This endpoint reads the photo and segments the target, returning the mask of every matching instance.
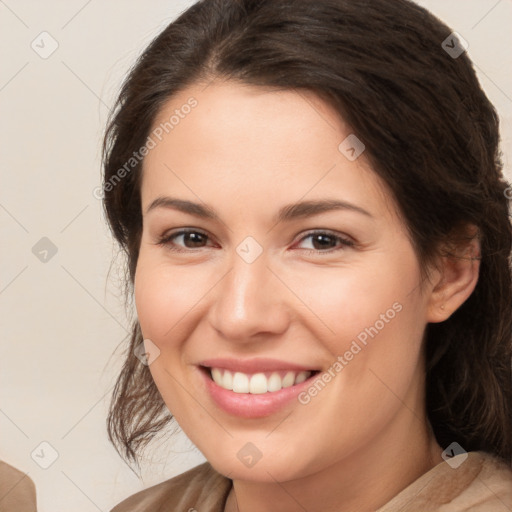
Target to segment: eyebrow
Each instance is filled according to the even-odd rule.
[[[373,219],[373,215],[364,209],[349,202],[333,199],[320,200],[304,201],[287,205],[281,208],[273,220],[276,223],[290,221],[298,218],[302,218],[317,215],[326,212],[340,210],[344,210],[353,211],[364,215]],[[207,205],[196,203],[186,200],[169,197],[158,197],[150,204],[146,210],[146,214],[155,209],[160,208],[174,209],[201,218],[221,221],[214,209]]]

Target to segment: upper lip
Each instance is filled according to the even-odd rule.
[[[310,366],[306,366],[299,364],[280,360],[267,358],[240,359],[226,358],[214,358],[205,360],[199,363],[200,366],[226,369],[232,371],[238,371],[244,373],[255,373],[269,371],[289,370],[292,371],[316,371]]]

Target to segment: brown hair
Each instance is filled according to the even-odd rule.
[[[423,270],[441,254],[442,248],[464,234],[464,226],[476,225],[482,248],[479,282],[469,299],[445,322],[427,325],[425,336],[426,363],[427,413],[440,446],[456,441],[466,450],[485,450],[512,464],[512,284],[510,260],[512,236],[500,154],[497,114],[481,88],[466,52],[457,57],[441,47],[452,31],[429,12],[408,0],[201,0],[185,11],[148,46],[125,80],[104,138],[104,206],[112,232],[127,256],[127,283],[130,290],[136,269],[142,226],[140,194],[141,162],[117,179],[121,168],[146,141],[158,112],[170,97],[194,83],[220,77],[254,85],[313,91],[332,105],[366,147],[366,154],[373,168],[388,186],[405,220]],[[149,369],[134,356],[134,348],[143,340],[139,326],[135,320],[124,364],[113,393],[108,422],[109,437],[120,453],[129,460],[137,461],[137,452],[172,419],[152,379]]]

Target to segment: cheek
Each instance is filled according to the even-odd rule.
[[[135,276],[134,288],[135,304],[139,321],[144,337],[154,340],[157,344],[163,340],[170,342],[176,337],[170,334],[182,330],[194,308],[204,294],[204,290],[199,283],[205,283],[198,275],[198,269],[193,267],[189,269],[172,267],[155,258],[141,250]]]
[[[423,305],[418,290],[419,270],[411,257],[395,262],[376,257],[373,264],[355,265],[348,268],[329,269],[319,268],[291,276],[286,281],[310,312],[307,316],[311,318],[308,326],[315,331],[315,337],[328,346],[330,353],[338,355],[349,349],[351,341],[358,338],[363,342],[378,334],[382,338],[386,332],[390,335],[389,343],[398,344],[403,341],[403,337],[397,335],[401,330],[417,332],[416,324]]]
[[[169,287],[162,278],[158,279],[158,273],[157,269],[145,264],[144,258],[140,258],[137,268],[134,286],[135,304],[138,318],[144,338],[149,338],[154,341],[158,341],[166,331],[172,327],[175,310],[169,306],[173,299],[172,293],[173,287]]]
[[[340,450],[349,452],[359,443],[363,443],[376,435],[399,410],[403,401],[409,401],[408,392],[417,382],[423,326],[420,316],[423,306],[423,300],[417,287],[419,276],[413,269],[399,278],[395,266],[388,266],[386,270],[381,266],[378,272],[366,267],[365,272],[355,273],[351,278],[335,280],[328,277],[310,276],[301,284],[304,301],[320,318],[322,324],[315,336],[333,356],[330,369],[323,374],[325,384],[312,385],[299,399],[311,421],[306,430],[311,437],[320,429]],[[322,451],[322,456],[314,461],[319,467],[326,462],[321,458],[331,456]]]
[[[332,424],[333,433],[340,428],[350,428],[342,421],[332,420],[332,409],[344,411],[352,418],[353,434],[357,438],[357,432],[374,432],[378,430],[379,424],[391,416],[401,403],[396,397],[404,397],[416,377],[424,327],[425,304],[418,285],[420,277],[419,268],[412,253],[406,253],[402,259],[376,258],[371,265],[353,266],[349,269],[340,269],[336,273],[319,271],[306,274],[301,280],[296,280],[298,294],[314,315],[314,319],[308,324],[314,336],[331,355],[331,364],[326,386],[330,391],[321,393],[323,398],[315,399],[320,392],[315,389],[309,389],[303,397],[303,403],[308,403],[313,416],[326,424]],[[371,419],[363,419],[368,417],[368,411],[372,411]],[[331,404],[331,408],[325,406],[326,401]]]
[[[197,279],[191,279],[190,274],[194,271],[188,271],[181,268],[172,268],[141,248],[134,281],[134,293],[137,316],[144,339],[149,339],[159,348],[159,354],[149,367],[153,379],[167,407],[180,423],[186,424],[189,414],[190,398],[177,383],[183,381],[183,356],[182,349],[184,341],[190,336],[190,322],[194,320],[193,308],[204,293],[198,289]]]

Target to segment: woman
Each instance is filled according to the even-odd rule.
[[[113,234],[127,254],[128,290],[134,294],[137,316],[126,360],[115,390],[109,418],[109,434],[122,454],[133,461],[145,444],[174,418],[209,462],[124,500],[114,511],[190,510],[239,512],[449,510],[508,510],[512,508],[511,271],[509,263],[512,242],[505,181],[501,171],[497,114],[481,89],[461,41],[450,29],[422,8],[406,0],[229,0],[209,0],[196,3],[165,29],[145,51],[124,84],[105,139],[104,205]]]

